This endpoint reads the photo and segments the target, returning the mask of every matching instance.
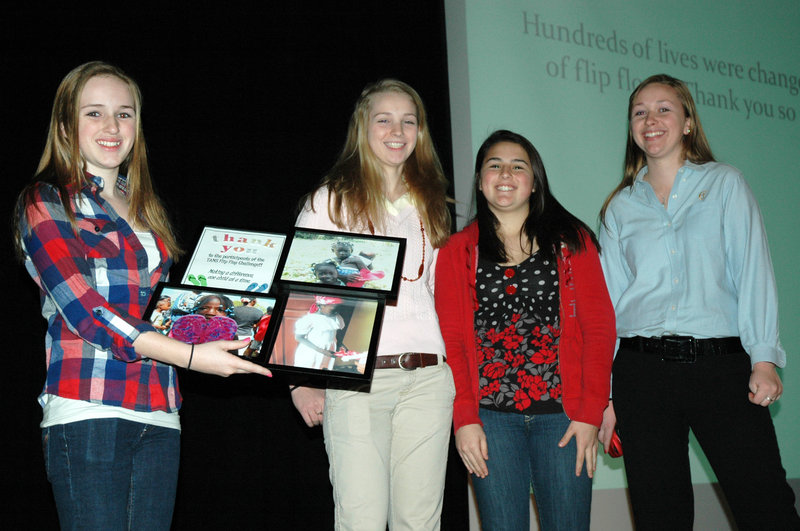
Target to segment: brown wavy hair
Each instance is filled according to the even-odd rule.
[[[370,148],[367,137],[371,105],[376,95],[388,92],[404,93],[411,98],[417,110],[418,129],[416,147],[403,166],[403,177],[411,197],[419,212],[434,247],[441,247],[448,238],[450,231],[450,213],[447,207],[447,182],[432,140],[423,103],[417,92],[407,84],[393,79],[385,79],[369,85],[363,90],[357,102],[349,123],[345,144],[338,159],[332,168],[322,179],[316,190],[326,187],[329,191],[328,216],[340,228],[346,230],[368,230],[372,233],[384,229],[386,212],[384,205],[385,199],[381,167],[377,158]],[[310,199],[312,210],[315,190],[302,199],[301,206]]]
[[[23,257],[19,222],[27,207],[33,203],[36,187],[48,183],[58,191],[62,205],[75,231],[77,232],[75,213],[72,204],[73,195],[91,182],[86,174],[86,163],[80,152],[78,132],[80,97],[87,82],[96,76],[108,76],[117,78],[127,85],[133,97],[136,117],[135,138],[130,152],[120,168],[120,173],[127,175],[129,209],[138,226],[151,230],[163,240],[171,259],[177,259],[183,252],[177,242],[162,203],[154,192],[147,162],[146,146],[141,123],[142,99],[140,89],[134,80],[117,67],[100,61],[94,61],[80,65],[68,73],[58,87],[53,105],[46,144],[33,180],[20,194],[15,209],[15,243],[19,255]]]
[[[690,133],[683,136],[683,158],[697,164],[715,161],[708,141],[703,129],[693,98],[686,84],[682,81],[666,74],[657,74],[647,78],[634,89],[629,98],[628,115],[629,124],[634,100],[645,87],[651,84],[661,84],[673,88],[681,103],[686,117],[690,119]],[[605,200],[600,212],[600,220],[605,224],[605,214],[610,202],[616,194],[625,188],[632,185],[636,175],[646,163],[645,153],[636,144],[629,125],[628,131],[623,176],[622,180]]]

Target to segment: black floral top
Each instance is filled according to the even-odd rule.
[[[555,261],[545,260],[537,253],[517,266],[501,266],[484,259],[479,258],[476,276],[476,290],[479,307],[475,314],[475,327],[479,358],[480,407],[501,411],[528,414],[556,413],[561,411],[561,377],[558,363],[559,313],[558,275]]]

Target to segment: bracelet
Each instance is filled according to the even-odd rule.
[[[297,385],[293,385],[295,386],[290,386],[290,393],[297,389],[297,388],[301,386]]]
[[[188,370],[190,370],[193,358],[195,344],[191,344],[191,348],[189,361],[186,368]]]

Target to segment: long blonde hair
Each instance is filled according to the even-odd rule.
[[[15,214],[15,240],[20,256],[22,251],[19,245],[21,235],[19,221],[25,210],[33,202],[36,188],[42,184],[50,184],[58,190],[61,202],[73,229],[77,231],[75,213],[72,204],[73,195],[90,182],[86,174],[86,163],[80,152],[78,132],[80,98],[87,81],[98,76],[109,76],[117,78],[127,85],[133,98],[136,115],[135,137],[131,151],[119,170],[127,176],[127,194],[129,209],[137,225],[153,231],[163,240],[171,258],[176,259],[182,254],[162,204],[153,189],[147,161],[146,146],[141,123],[141,113],[142,101],[140,89],[134,80],[117,67],[100,61],[95,61],[80,65],[67,74],[58,87],[53,105],[46,144],[33,180],[21,193],[17,202]],[[115,183],[105,183],[111,186]]]
[[[368,230],[372,232],[384,229],[385,215],[383,184],[381,167],[368,142],[369,112],[375,96],[382,93],[393,92],[406,94],[412,99],[417,111],[418,129],[416,147],[403,166],[403,176],[410,194],[419,212],[434,247],[442,246],[450,234],[450,215],[446,199],[447,182],[433,144],[423,103],[417,92],[407,84],[393,79],[384,79],[368,86],[362,91],[350,120],[345,144],[334,166],[320,182],[318,189],[327,187],[329,192],[328,214],[331,220],[339,227],[346,230]],[[314,196],[314,191],[302,201]]]
[[[631,114],[634,101],[643,88],[651,84],[660,84],[673,88],[681,103],[686,117],[690,120],[689,133],[682,137],[683,158],[697,164],[701,164],[715,160],[701,123],[692,95],[684,82],[666,74],[657,74],[647,78],[634,89],[629,98],[628,112],[627,116],[630,125]],[[627,187],[632,185],[637,174],[646,164],[646,155],[635,142],[629,124],[628,131],[623,176],[622,180],[605,200],[600,212],[600,219],[604,224],[606,211],[610,202],[616,194]]]

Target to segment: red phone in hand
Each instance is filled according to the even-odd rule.
[[[613,432],[612,437],[607,450],[608,455],[614,458],[621,457],[623,454],[622,443],[617,429],[615,428]]]

